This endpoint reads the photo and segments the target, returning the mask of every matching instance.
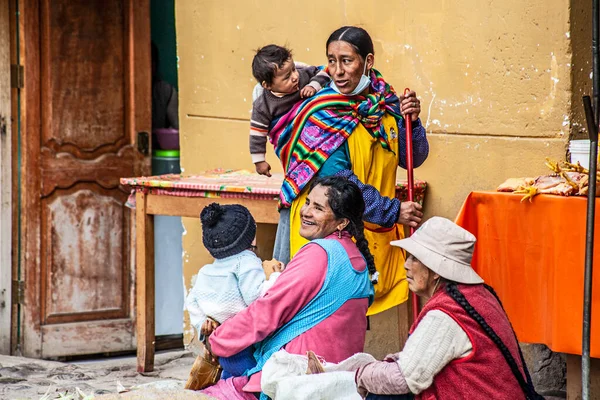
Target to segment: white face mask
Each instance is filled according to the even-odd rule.
[[[356,95],[361,93],[370,85],[371,81],[370,76],[365,75],[366,71],[366,65],[367,63],[365,58],[365,64],[364,69],[359,82],[355,89],[350,93],[345,95],[350,96]],[[332,80],[330,84],[330,87],[336,92],[340,94],[342,94],[337,86],[336,86],[334,81]]]

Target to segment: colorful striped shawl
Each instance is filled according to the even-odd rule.
[[[372,136],[378,139],[382,147],[389,150],[388,138],[380,122],[386,111],[401,121],[399,98],[392,87],[386,83],[378,71],[371,69],[371,94],[365,95],[348,96],[339,94],[329,87],[325,88],[312,97],[296,105],[286,114],[274,121],[269,133],[269,138],[284,168],[285,176],[280,195],[280,206],[290,207],[292,202],[316,174],[331,154],[343,144],[354,130],[358,123],[362,123]]]

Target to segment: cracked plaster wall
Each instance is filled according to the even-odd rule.
[[[545,173],[544,158],[564,159],[569,134],[581,134],[584,124],[580,96],[590,88],[590,27],[588,5],[581,0],[503,0],[426,0],[414,3],[394,1],[369,2],[350,0],[288,2],[276,1],[242,1],[176,0],[176,16],[179,68],[180,111],[182,169],[188,174],[216,167],[253,169],[247,148],[252,89],[255,83],[250,68],[254,48],[273,42],[286,45],[293,49],[296,60],[316,64],[326,63],[324,44],[329,34],[340,26],[350,24],[363,26],[370,32],[375,44],[375,65],[399,92],[407,86],[417,91],[423,103],[422,119],[427,128],[431,147],[429,159],[415,173],[417,178],[427,180],[426,214],[454,218],[468,193],[474,190],[492,190],[506,178]],[[201,243],[199,220],[184,218],[184,272],[187,286],[199,267],[210,260]],[[372,320],[373,331],[368,334],[369,350],[380,356],[399,348],[400,344],[385,334],[397,328],[397,313],[389,312]],[[274,230],[261,229],[262,241],[268,243],[274,235]],[[275,170],[280,170],[278,162],[270,148],[267,159]]]

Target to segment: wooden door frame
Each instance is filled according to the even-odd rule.
[[[40,140],[40,107],[36,100],[41,89],[40,84],[39,29],[39,11],[37,1],[33,0],[20,1],[20,62],[24,67],[24,85],[21,98],[21,129],[20,134],[22,142],[21,166],[22,185],[21,189],[20,202],[21,210],[29,210],[21,214],[21,229],[20,234],[22,277],[25,287],[25,303],[22,308],[21,319],[21,334],[19,339],[21,343],[24,357],[41,358],[41,338],[39,298],[37,298],[38,288],[41,279],[40,268],[27,268],[28,264],[34,263],[39,265],[41,256],[38,252],[39,247],[41,219],[39,207],[35,207],[39,201],[40,173],[35,173],[39,168],[40,153],[39,146],[32,146],[28,144]],[[36,302],[39,307],[33,307]]]
[[[12,44],[10,16],[11,12],[10,0],[0,0],[0,354],[11,354],[12,310],[12,243],[13,239],[12,228],[12,134],[11,113],[12,101],[10,70]]]

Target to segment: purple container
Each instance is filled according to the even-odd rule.
[[[161,128],[159,129],[154,129],[153,132],[159,145],[161,149],[168,150],[180,150],[179,141],[179,133],[178,129],[170,128]]]

